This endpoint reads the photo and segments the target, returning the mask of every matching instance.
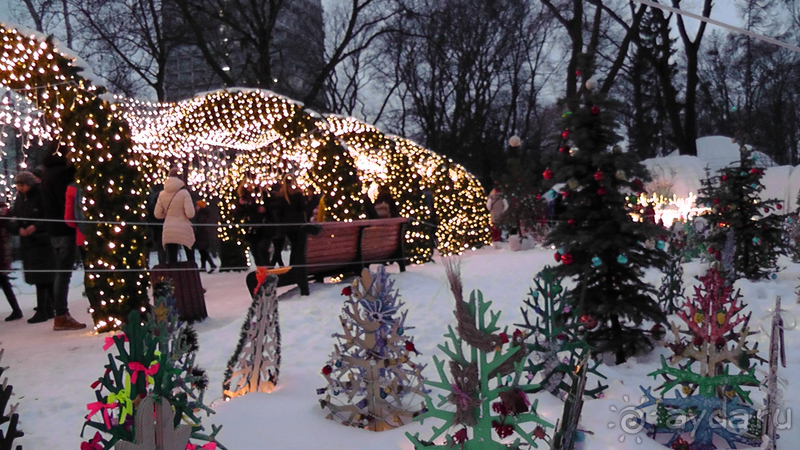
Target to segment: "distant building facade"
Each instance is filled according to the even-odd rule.
[[[221,24],[213,28],[216,35],[208,36],[213,40],[212,45],[223,53],[226,63],[222,67],[234,80],[234,85],[226,86],[207,63],[199,48],[189,44],[178,45],[171,50],[165,72],[165,100],[178,101],[190,98],[199,93],[229,87],[262,87],[299,101],[305,98],[314,80],[324,65],[324,34],[323,11],[321,0],[287,0],[279,14],[273,33],[272,55],[270,60],[272,83],[268,86],[256,86],[242,70],[246,62],[254,59],[240,46],[235,44],[231,33]],[[165,26],[179,26],[180,14],[164,9]],[[324,108],[324,92],[321,92],[310,106]]]

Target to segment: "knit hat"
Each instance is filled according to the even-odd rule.
[[[36,178],[34,174],[28,171],[21,171],[16,174],[15,180],[15,184],[23,184],[29,186],[34,186],[36,183]]]

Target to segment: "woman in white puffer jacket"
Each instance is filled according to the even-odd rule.
[[[194,261],[194,253],[191,248],[195,241],[195,237],[191,221],[195,214],[195,205],[185,183],[181,179],[178,169],[174,168],[170,172],[169,177],[164,185],[164,189],[159,195],[154,212],[154,216],[159,219],[165,219],[163,227],[162,243],[167,253],[167,263],[176,263],[179,249],[182,244],[185,248],[188,261]]]

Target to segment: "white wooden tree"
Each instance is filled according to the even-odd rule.
[[[180,424],[176,429],[173,425],[174,421],[174,413],[170,404],[167,399],[160,397],[160,403],[156,403],[151,396],[147,396],[139,403],[134,420],[135,442],[118,441],[115,446],[115,450],[185,450],[190,439],[191,429],[190,425]]]
[[[277,296],[276,291],[278,277],[271,274],[255,288],[253,300],[244,323],[236,350],[228,363],[223,385],[223,395],[227,399],[253,392],[271,393],[278,381],[280,362],[280,333]]]
[[[371,274],[368,269],[364,269],[361,277],[345,290],[349,297],[344,304],[341,320],[344,333],[333,335],[338,341],[329,361],[323,368],[322,373],[328,383],[327,387],[318,389],[317,394],[326,396],[319,403],[330,412],[327,418],[340,421],[345,425],[380,431],[401,426],[411,421],[421,409],[425,394],[421,373],[425,366],[411,361],[412,355],[416,350],[407,332],[412,327],[405,327],[406,311],[398,311],[405,304],[399,301],[397,291],[393,290],[393,282],[380,265],[376,274]]]

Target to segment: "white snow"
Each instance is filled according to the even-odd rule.
[[[380,433],[346,427],[325,418],[326,413],[319,406],[315,389],[326,385],[320,371],[335,344],[331,334],[340,330],[339,317],[344,283],[312,284],[310,297],[300,297],[295,289],[281,288],[280,316],[283,339],[281,375],[276,390],[270,394],[254,393],[216,405],[217,414],[203,420],[208,428],[212,423],[225,425],[218,439],[231,450],[369,449],[374,450],[412,449],[403,434],[407,431],[429,438],[431,427],[442,423],[434,420]],[[21,321],[0,324],[0,340],[7,351],[0,364],[10,367],[4,374],[13,386],[25,436],[16,442],[27,449],[78,449],[81,442],[80,431],[88,403],[95,400],[90,384],[101,375],[108,356],[102,348],[106,335],[93,335],[87,332],[53,332],[50,323],[31,325]],[[610,386],[604,399],[586,401],[582,427],[595,433],[583,444],[583,450],[652,450],[665,448],[642,435],[626,435],[620,431],[620,416],[641,398],[638,385],[655,386],[661,383],[645,376],[657,367],[658,355],[670,353],[665,348],[617,367],[601,366]],[[502,313],[499,324],[511,326],[522,321],[520,309],[537,271],[553,262],[551,249],[513,252],[504,248],[487,247],[461,257],[465,290],[480,289]],[[226,363],[234,350],[251,298],[244,285],[244,273],[203,275],[209,318],[196,326],[200,339],[199,364],[207,369],[210,378],[209,401],[221,397],[221,385]],[[409,267],[406,272],[392,275],[409,311],[407,322],[417,348],[423,353],[414,360],[430,364],[432,355],[443,355],[436,346],[441,343],[448,324],[455,324],[452,300],[440,258],[439,262]],[[778,274],[777,280],[757,283],[737,281],[752,314],[751,327],[757,331],[761,323],[771,323],[767,315],[776,295],[781,295],[786,309],[797,318],[800,314],[793,291],[800,273],[800,266],[780,260],[788,268]],[[793,381],[800,378],[800,353],[795,350],[800,342],[800,331],[786,330],[788,369],[781,369],[780,376]],[[75,273],[70,294],[71,313],[79,320],[90,323],[87,300],[82,297],[82,273]],[[540,414],[553,424],[560,418],[562,402],[548,393],[538,394]],[[32,315],[35,301],[33,287],[25,285],[19,277],[14,281],[26,319]],[[780,431],[779,450],[795,449],[800,439],[800,427]],[[785,407],[792,407],[800,401],[798,384],[790,384],[784,396]],[[689,283],[704,270],[698,262],[685,264],[685,282]],[[753,337],[766,359],[767,339],[763,332]],[[9,305],[0,299],[0,318],[10,314]],[[661,274],[648,271],[645,279],[657,283]],[[437,379],[431,363],[424,373],[430,379]],[[753,398],[759,407],[764,395],[755,392]],[[389,272],[397,272],[397,266],[389,266]]]

